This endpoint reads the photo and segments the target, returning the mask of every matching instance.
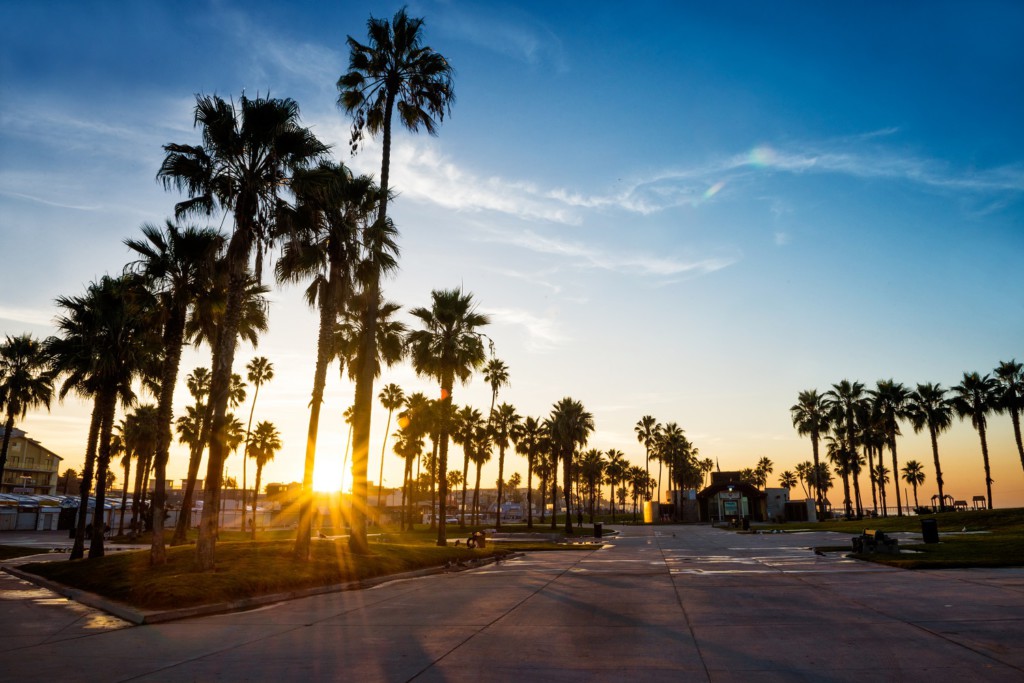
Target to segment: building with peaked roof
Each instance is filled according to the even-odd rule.
[[[56,495],[59,468],[62,458],[33,439],[27,437],[26,432],[15,427],[11,433],[6,463],[0,488],[0,493],[8,493],[46,495]],[[3,436],[5,430],[0,426],[0,440]]]

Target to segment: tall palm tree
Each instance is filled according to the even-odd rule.
[[[388,412],[388,416],[381,454],[381,465],[378,480],[377,505],[379,509],[381,505],[382,487],[383,477],[384,457],[387,440],[387,435],[390,430],[390,422],[394,411],[400,408],[404,405],[405,399],[404,393],[401,387],[393,383],[389,383],[383,387],[377,398]]]
[[[488,462],[492,457],[490,440],[491,436],[485,422],[481,419],[475,428],[470,455],[472,462],[476,465],[474,492],[472,504],[472,517],[477,524],[480,519],[480,487],[482,466]]]
[[[405,325],[392,317],[400,310],[400,305],[380,299],[370,307],[364,301],[371,294],[364,290],[352,296],[352,305],[343,312],[342,321],[337,325],[335,342],[339,355],[348,363],[348,377],[356,382],[353,410],[353,460],[352,464],[353,486],[353,501],[349,545],[354,551],[367,552],[366,530],[368,453],[368,432],[362,432],[370,426],[359,419],[361,406],[367,415],[370,410],[362,393],[373,386],[360,382],[364,367],[369,367],[372,378],[378,377],[384,364],[390,367],[402,359],[405,353],[404,343]],[[366,343],[366,337],[372,333],[375,337],[372,343]],[[304,534],[296,543],[308,543]],[[372,321],[368,319],[369,311],[375,316]]]
[[[505,453],[513,433],[522,419],[516,412],[514,406],[507,403],[503,403],[493,410],[490,418],[491,436],[499,451],[496,529],[501,531],[501,524],[504,484],[503,474],[505,457]]]
[[[532,481],[536,463],[536,458],[540,451],[543,426],[540,418],[527,417],[515,427],[511,434],[516,446],[516,452],[527,459],[527,529],[533,529],[533,504]]]
[[[999,381],[987,374],[981,377],[977,372],[968,373],[964,372],[962,381],[951,389],[953,395],[952,400],[953,408],[961,419],[969,417],[980,438],[984,466],[988,508],[993,509],[991,486],[992,482],[987,441],[987,414],[1002,412],[999,397]]]
[[[919,508],[917,493],[918,486],[922,485],[926,477],[923,466],[916,460],[908,460],[902,469],[902,477],[906,482],[911,484],[913,491],[915,508]]]
[[[820,464],[819,449],[819,441],[828,430],[828,404],[825,396],[821,394],[815,389],[801,391],[798,395],[798,401],[790,409],[793,425],[801,436],[807,436],[811,439],[813,460],[813,467],[817,468]],[[822,491],[814,489],[814,493],[819,519],[824,517],[824,499]]]
[[[323,401],[328,367],[337,354],[333,346],[333,331],[340,313],[349,303],[354,292],[357,263],[361,256],[360,231],[378,199],[377,187],[368,176],[356,177],[343,165],[325,161],[314,169],[296,171],[290,185],[296,197],[295,209],[286,209],[279,221],[279,232],[284,235],[284,248],[275,268],[278,282],[310,282],[305,291],[306,303],[317,309],[319,317],[316,358],[306,444],[303,478],[304,496],[301,508],[296,547],[297,557],[308,557],[312,518],[311,495],[320,412]],[[382,446],[382,462],[385,450]]]
[[[638,466],[630,466],[627,471],[627,481],[630,485],[632,491],[633,511],[633,521],[637,522],[638,502],[643,493],[643,489],[646,488],[649,481],[649,474],[643,469]]]
[[[900,470],[896,448],[896,437],[900,435],[899,421],[909,417],[908,408],[910,392],[903,384],[890,380],[879,380],[876,384],[876,389],[868,392],[871,397],[873,412],[886,439],[892,458],[892,471],[897,474]],[[898,516],[903,516],[903,508],[898,484],[895,486]]]
[[[1024,364],[1015,360],[1008,361],[1001,361],[995,372],[995,378],[999,384],[1000,401],[1003,409],[1010,413],[1016,444],[1022,467],[1024,469],[1024,444],[1022,440],[1020,417],[1021,412],[1024,408]]]
[[[5,417],[3,438],[0,447],[0,483],[2,483],[15,418],[24,419],[30,409],[39,406],[49,408],[53,395],[53,378],[44,344],[29,335],[25,334],[13,337],[8,335],[0,348],[0,407]]]
[[[246,366],[248,380],[254,387],[253,399],[245,433],[243,456],[242,508],[247,510],[247,475],[248,447],[254,413],[259,391],[262,385],[272,380],[274,376],[274,366],[266,357],[258,356],[251,359]]]
[[[404,460],[402,492],[402,509],[401,526],[403,530],[407,528],[412,529],[412,516],[410,511],[412,503],[412,464],[415,458],[421,454],[423,447],[423,435],[412,429],[402,427],[394,433],[395,440],[392,451]]]
[[[849,485],[849,477],[853,477],[854,486],[858,503],[857,518],[861,516],[859,505],[859,456],[857,450],[857,435],[861,422],[857,419],[863,416],[862,405],[866,398],[863,384],[859,382],[844,380],[832,385],[832,389],[824,393],[824,399],[831,415],[833,430],[842,443],[833,446],[833,450],[839,454],[844,480],[844,487]],[[849,492],[846,490],[846,515],[851,518],[853,514]],[[894,449],[895,435],[889,446]],[[893,424],[898,434],[898,425],[894,420]]]
[[[605,469],[606,482],[608,483],[611,489],[610,493],[612,521],[615,522],[615,496],[616,486],[625,477],[628,464],[622,451],[617,449],[609,449],[606,454],[607,459]]]
[[[256,537],[256,511],[263,467],[272,460],[282,446],[279,433],[274,424],[268,421],[260,421],[249,437],[249,446],[246,450],[250,457],[254,458],[256,466],[255,484],[253,492],[251,536],[254,541]]]
[[[563,461],[563,484],[566,507],[565,534],[569,535],[573,534],[571,515],[572,461],[575,451],[586,444],[590,434],[594,429],[593,415],[586,411],[582,403],[567,396],[557,402],[550,413],[548,427],[554,447],[553,462]],[[554,488],[552,498],[556,500],[557,492]]]
[[[447,546],[445,525],[447,496],[447,461],[452,405],[452,393],[456,379],[463,383],[467,382],[474,371],[483,365],[485,358],[483,335],[478,329],[490,323],[488,316],[477,312],[472,295],[459,289],[447,290],[432,290],[432,308],[416,308],[410,312],[424,327],[409,333],[407,341],[413,366],[418,375],[423,375],[437,379],[440,383],[438,480],[440,485],[437,546]]]
[[[944,483],[939,456],[937,436],[952,426],[953,409],[946,397],[946,390],[938,383],[918,384],[908,401],[908,415],[916,434],[927,427],[931,442],[939,500],[939,510],[942,511],[944,504]]]
[[[194,497],[194,491],[203,452],[209,433],[207,412],[210,381],[210,371],[204,367],[196,367],[186,378],[186,387],[195,402],[193,406],[186,407],[186,414],[176,420],[176,429],[179,436],[179,442],[189,446],[190,454],[180,513],[170,545],[180,545],[186,542],[187,531],[191,523],[191,513]]]
[[[384,226],[388,221],[392,119],[396,107],[402,124],[409,130],[416,131],[422,126],[432,136],[454,100],[451,67],[441,55],[422,43],[423,19],[409,18],[404,8],[395,14],[392,21],[370,18],[367,25],[369,42],[364,45],[348,35],[347,42],[350,49],[349,69],[337,82],[339,93],[338,103],[353,119],[351,143],[353,154],[365,132],[382,135],[382,156],[378,210],[375,226]],[[375,375],[369,367],[363,367],[356,380],[353,461],[354,471],[360,471],[367,460]],[[378,316],[375,308],[381,299],[379,273],[370,271],[363,284],[367,294],[364,311],[366,329],[364,357],[372,357]],[[364,518],[357,504],[350,544],[356,548],[366,550]],[[365,487],[356,475],[354,497],[365,501]],[[441,487],[446,490],[446,480],[442,477]]]
[[[151,224],[142,225],[143,239],[128,239],[124,242],[138,257],[125,268],[142,276],[157,298],[161,320],[163,352],[157,395],[157,439],[154,462],[155,482],[153,496],[153,532],[150,559],[151,565],[162,565],[167,561],[163,534],[164,512],[166,505],[166,470],[172,438],[173,402],[189,313],[204,292],[211,289],[216,259],[224,244],[224,237],[214,230],[195,227],[182,228],[167,220],[163,229]]]
[[[47,346],[56,373],[67,375],[66,385],[83,388],[94,395],[95,443],[92,426],[90,430],[90,444],[98,447],[98,453],[87,446],[85,469],[89,473],[95,457],[96,513],[102,514],[105,497],[111,438],[118,399],[127,406],[135,399],[131,384],[142,369],[152,363],[158,342],[155,338],[152,297],[138,277],[125,275],[119,278],[104,277],[88,286],[85,296],[58,298],[57,305],[66,312],[57,318],[57,327],[61,334],[48,340]],[[70,558],[79,560],[84,554],[84,534],[90,487],[86,478],[83,482],[78,528]],[[103,523],[94,523],[89,553],[90,558],[103,556]]]
[[[136,476],[133,492],[131,529],[141,530],[140,519],[147,490],[148,472],[154,461],[160,433],[159,408],[151,404],[144,404],[136,407],[124,420],[125,430],[124,432],[127,450],[136,458]],[[127,488],[128,482],[126,474],[125,487]]]
[[[166,156],[157,175],[167,189],[175,188],[190,196],[175,207],[177,217],[190,213],[211,213],[216,209],[233,212],[234,224],[227,250],[227,301],[213,355],[210,401],[212,409],[210,453],[204,491],[204,504],[196,550],[200,568],[208,570],[214,567],[217,524],[220,505],[221,473],[226,446],[215,437],[222,433],[245,290],[249,282],[248,263],[255,248],[258,279],[263,245],[269,240],[281,198],[279,192],[289,175],[318,162],[329,149],[299,123],[298,105],[292,100],[241,96],[237,106],[217,96],[197,95],[194,121],[202,135],[202,145],[165,144]]]
[[[636,424],[634,430],[640,443],[644,445],[645,449],[645,472],[649,473],[649,463],[651,456],[651,451],[656,442],[661,426],[653,416],[645,415]],[[658,488],[660,492],[661,486],[659,476]]]

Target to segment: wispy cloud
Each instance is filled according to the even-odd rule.
[[[61,208],[83,211],[96,211],[102,209],[102,205],[97,204],[91,205],[83,205],[63,203],[42,198],[18,192],[10,191],[0,190],[0,195],[26,200],[45,205]]]
[[[705,274],[725,268],[736,262],[736,257],[701,258],[690,260],[638,253],[610,253],[582,243],[557,239],[528,230],[512,232],[491,231],[480,239],[517,246],[535,252],[571,258],[579,266],[631,274],[666,277],[684,274]]]
[[[437,28],[443,34],[449,34],[485,49],[529,65],[543,65],[551,67],[560,72],[568,71],[568,67],[561,39],[539,19],[514,8],[502,9],[498,6],[488,4],[486,12],[478,12],[469,5],[452,3],[443,6],[443,10],[430,19],[431,28]]]
[[[48,309],[44,310],[10,306],[0,303],[0,320],[4,320],[24,324],[52,327],[53,321],[53,311]]]
[[[548,317],[539,316],[532,312],[524,309],[506,308],[485,308],[481,310],[492,318],[492,323],[520,327],[528,334],[526,345],[527,349],[534,351],[549,351],[565,344],[569,340],[558,328],[554,320]]]

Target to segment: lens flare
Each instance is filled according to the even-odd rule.
[[[749,154],[748,161],[751,165],[762,167],[766,167],[771,166],[775,163],[777,156],[776,152],[770,147],[765,145],[754,147]]]
[[[725,181],[719,181],[710,187],[704,192],[702,197],[705,201],[710,199],[720,192],[726,185]]]

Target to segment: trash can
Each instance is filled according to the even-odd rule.
[[[603,523],[599,522],[594,522],[594,538],[602,538],[603,532]]]
[[[745,516],[742,521],[742,528],[745,532],[750,530],[750,518],[747,516]]]
[[[933,518],[926,518],[921,520],[922,534],[924,543],[928,544],[937,543],[939,542],[937,523],[937,520]]]

